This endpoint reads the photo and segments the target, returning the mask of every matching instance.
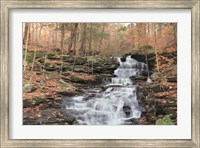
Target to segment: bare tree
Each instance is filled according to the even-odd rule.
[[[92,46],[92,23],[90,24],[90,28],[89,41],[89,49],[91,52]]]
[[[24,25],[27,26],[27,33],[25,34],[26,36],[26,41],[25,52],[23,66],[24,64],[24,73],[26,71],[26,67],[27,63],[26,59],[27,59],[28,43],[28,39],[30,28],[29,30],[30,25],[31,24],[27,23]]]
[[[99,43],[98,51],[102,50],[101,49],[102,44],[103,40],[103,36],[102,35]],[[103,24],[101,34],[103,34],[105,29],[105,24]]]
[[[29,23],[25,23],[24,31],[23,38],[23,44],[26,44],[26,41],[29,45],[30,39],[30,28]],[[27,38],[27,36],[28,36],[28,37]]]
[[[72,46],[74,42],[75,36],[76,38],[76,31],[78,27],[78,23],[75,23],[74,26],[74,28],[72,28],[70,38],[70,42],[68,46],[68,52],[70,52],[72,48]],[[72,24],[72,26],[73,26],[73,25]],[[75,52],[75,51],[74,50],[74,52]]]
[[[159,66],[158,59],[158,55],[156,47],[156,35],[157,29],[156,28],[156,24],[154,22],[153,26],[154,24],[154,47],[156,58],[157,71],[159,72]]]
[[[85,51],[86,45],[86,31],[87,25],[85,22],[83,25],[83,32],[82,36],[80,49],[81,51]]]
[[[63,22],[61,25],[61,42],[60,47],[63,48],[64,47],[64,43],[65,29],[65,24]]]

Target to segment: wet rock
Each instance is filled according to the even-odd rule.
[[[67,123],[71,125],[76,121],[76,117],[72,115],[65,115],[64,118]]]
[[[78,57],[77,59],[76,57],[75,64],[78,65],[82,65],[87,64],[87,59],[86,58]]]
[[[71,91],[63,90],[57,90],[56,93],[57,94],[65,96],[71,96],[75,95],[75,92]]]
[[[56,71],[56,68],[54,64],[49,63],[45,63],[45,69],[48,71]]]
[[[125,62],[126,61],[126,57],[122,57],[121,59],[120,57],[121,62]]]
[[[169,88],[169,87],[158,84],[154,84],[150,85],[143,86],[141,87],[145,90],[143,92],[145,96],[149,94],[150,92],[153,93],[151,92],[155,93],[167,91]]]
[[[61,113],[63,114],[63,118],[67,123],[71,125],[76,121],[76,117],[69,111],[65,110],[62,110]]]
[[[147,57],[149,69],[151,71],[155,68],[156,62],[156,58],[155,60],[156,55],[153,53],[149,53],[148,55],[147,53]],[[133,53],[132,55],[131,53],[131,58],[132,58],[138,61],[139,62],[147,63],[146,62],[146,55],[145,54],[141,53]]]
[[[74,72],[85,73],[91,72],[91,68],[89,71],[88,68],[88,67],[79,66],[75,66],[74,68]]]
[[[62,77],[63,81],[67,82],[71,82],[79,84],[87,84],[89,86],[90,85],[94,85],[98,83],[101,83],[102,80],[101,76],[96,76],[95,79],[85,79],[83,76],[83,78],[71,76],[67,77],[63,77],[63,79]]]
[[[177,83],[177,77],[176,76],[174,77],[169,77],[167,78],[167,82]]]
[[[129,105],[125,104],[124,103],[123,110],[124,114],[125,112],[126,117],[129,117],[131,115],[132,111],[131,107]]]
[[[137,81],[147,81],[147,77],[145,76],[140,75],[136,75],[129,78],[134,82]]]
[[[70,72],[62,72],[62,75],[65,76],[69,76],[70,74]]]
[[[167,107],[162,110],[166,113],[164,114],[174,114],[172,115],[176,114],[177,110],[177,108],[175,107]]]
[[[37,125],[38,122],[36,121],[39,119],[35,118],[30,118],[24,117],[23,120],[23,125]]]
[[[50,118],[45,122],[44,123],[44,124],[49,125],[68,125],[67,121],[65,119],[61,118]]]
[[[31,107],[36,105],[36,100],[32,99],[26,99],[24,100],[23,101],[23,108]]]

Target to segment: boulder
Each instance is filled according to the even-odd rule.
[[[140,75],[136,75],[129,78],[134,82],[137,81],[147,81],[147,77],[145,76]]]
[[[54,64],[50,63],[45,63],[45,67],[46,71],[56,71],[57,70]]]
[[[23,87],[23,92],[29,93],[35,91],[36,89],[36,87],[32,84],[25,84]]]
[[[130,106],[126,104],[124,104],[123,109],[124,114],[125,112],[126,117],[130,117],[130,116],[132,112],[132,110]]]
[[[177,77],[175,76],[173,77],[169,77],[167,78],[167,82],[177,83]]]

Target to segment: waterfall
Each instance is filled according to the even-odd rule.
[[[77,119],[77,124],[86,125],[115,125],[128,124],[131,119],[136,119],[141,117],[141,113],[137,99],[137,87],[133,85],[133,83],[130,77],[140,74],[143,71],[147,69],[147,65],[143,63],[137,61],[128,56],[125,62],[121,62],[121,58],[116,58],[121,65],[113,72],[117,77],[112,78],[110,83],[106,85],[107,90],[103,91],[97,88],[86,90],[84,96],[79,96],[73,97],[67,101],[66,102],[66,109],[75,115]]]

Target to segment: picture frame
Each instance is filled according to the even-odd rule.
[[[1,85],[0,93],[1,103],[0,107],[1,111],[0,113],[1,117],[1,147],[198,147],[200,146],[199,139],[200,139],[199,134],[200,131],[199,126],[199,99],[200,81],[199,77],[200,73],[199,66],[200,54],[199,43],[200,31],[199,33],[200,23],[200,0],[191,1],[193,0],[179,1],[165,1],[167,0],[159,1],[117,1],[85,1],[87,0],[79,1],[17,1],[19,0],[13,1],[2,0],[1,3],[1,34],[0,67],[1,75],[0,87]],[[124,9],[138,9],[142,8],[149,9],[168,9],[192,9],[192,74],[192,97],[191,95],[192,102],[191,107],[192,105],[192,130],[192,135],[190,140],[144,140],[112,140],[108,139],[104,140],[65,140],[21,140],[9,139],[9,120],[9,62],[8,64],[9,54],[9,10],[14,9],[24,9],[27,8],[35,9],[33,8],[46,9],[60,9],[65,8],[67,9],[72,8],[97,9],[101,8],[105,9],[108,8],[117,9],[115,8]]]

